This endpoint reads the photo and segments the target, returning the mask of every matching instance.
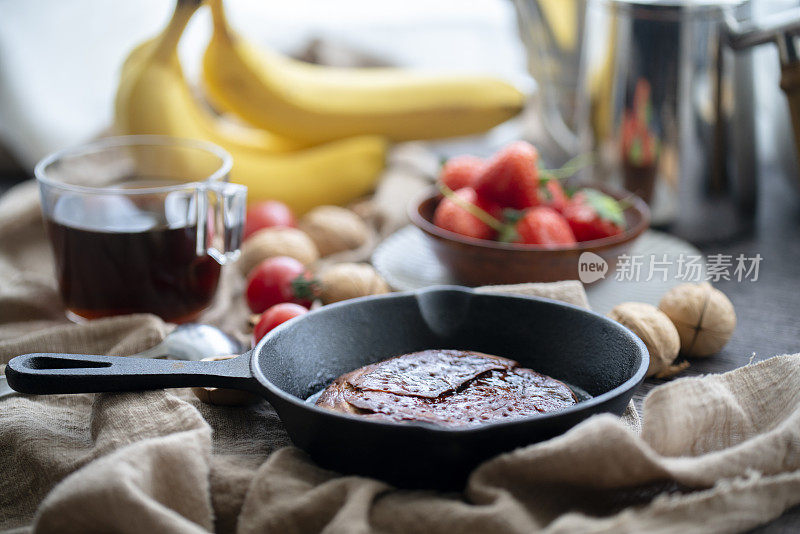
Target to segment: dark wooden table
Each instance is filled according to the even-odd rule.
[[[738,318],[738,325],[732,339],[722,352],[707,359],[697,360],[681,376],[723,372],[737,368],[751,361],[759,361],[775,355],[800,352],[800,193],[783,177],[774,172],[766,172],[761,178],[757,215],[752,231],[723,243],[698,246],[704,254],[744,255],[750,257],[760,253],[763,259],[760,265],[758,281],[721,281],[714,284],[729,296],[735,306]],[[796,506],[773,522],[753,531],[760,533],[800,532],[800,506]],[[18,174],[0,175],[0,193],[15,183],[28,177]],[[648,380],[635,397],[639,410],[643,398],[650,389],[664,382],[660,380]]]
[[[716,254],[751,257],[761,253],[762,258],[757,281],[720,280],[713,285],[728,295],[735,307],[738,323],[732,339],[720,353],[705,359],[693,359],[690,368],[679,376],[686,376],[725,372],[753,361],[759,361],[775,355],[800,352],[800,191],[792,188],[784,176],[767,172],[760,182],[757,214],[752,232],[738,236],[727,242],[698,246],[705,255]],[[788,511],[778,519],[753,531],[764,534],[769,533],[800,532],[800,505]],[[638,409],[647,392],[665,381],[648,379],[635,397]]]

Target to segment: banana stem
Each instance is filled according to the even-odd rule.
[[[215,35],[230,38],[230,30],[222,2],[222,0],[208,0],[208,4],[211,10],[213,23],[213,30]]]
[[[177,0],[175,10],[168,24],[157,39],[153,53],[154,57],[166,60],[172,58],[182,35],[190,19],[201,4],[201,0]]]

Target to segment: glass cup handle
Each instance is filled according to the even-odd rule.
[[[197,252],[198,256],[207,254],[216,260],[221,266],[235,261],[239,256],[245,218],[247,187],[242,185],[223,182],[205,184],[197,190]]]

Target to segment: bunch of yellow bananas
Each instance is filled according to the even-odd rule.
[[[270,198],[284,201],[300,214],[319,204],[345,203],[370,191],[382,171],[388,141],[456,136],[483,131],[517,114],[523,106],[523,95],[512,86],[491,78],[458,76],[426,76],[399,69],[343,69],[305,64],[249,45],[231,31],[224,15],[221,0],[210,0],[215,30],[204,57],[204,80],[211,102],[254,126],[241,126],[223,122],[197,101],[187,84],[177,56],[177,43],[201,0],[178,0],[174,15],[162,33],[133,50],[123,66],[116,101],[116,128],[122,134],[159,134],[208,140],[224,147],[233,157],[232,180],[248,186],[251,200]]]

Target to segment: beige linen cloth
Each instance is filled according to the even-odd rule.
[[[218,407],[201,404],[186,390],[91,395],[17,396],[0,400],[0,530],[71,533],[114,532],[365,533],[424,533],[633,532],[738,532],[766,522],[800,501],[800,358],[796,355],[779,357],[722,375],[678,380],[655,389],[646,399],[641,431],[634,411],[621,418],[608,415],[594,417],[560,437],[497,457],[476,468],[462,494],[398,490],[376,480],[337,474],[317,467],[291,443],[274,411],[265,401],[250,407]],[[157,343],[172,327],[150,315],[126,316],[77,325],[66,323],[58,299],[34,185],[27,182],[0,199],[0,364],[21,353],[42,351],[129,355]],[[203,319],[232,331],[241,329],[247,314],[240,299],[241,281],[233,268],[226,275],[219,300]],[[555,284],[493,289],[541,294],[585,305],[585,295],[577,281]],[[374,214],[384,233],[401,222],[401,215]],[[387,176],[388,191],[399,186]],[[396,194],[381,194],[399,205]]]

